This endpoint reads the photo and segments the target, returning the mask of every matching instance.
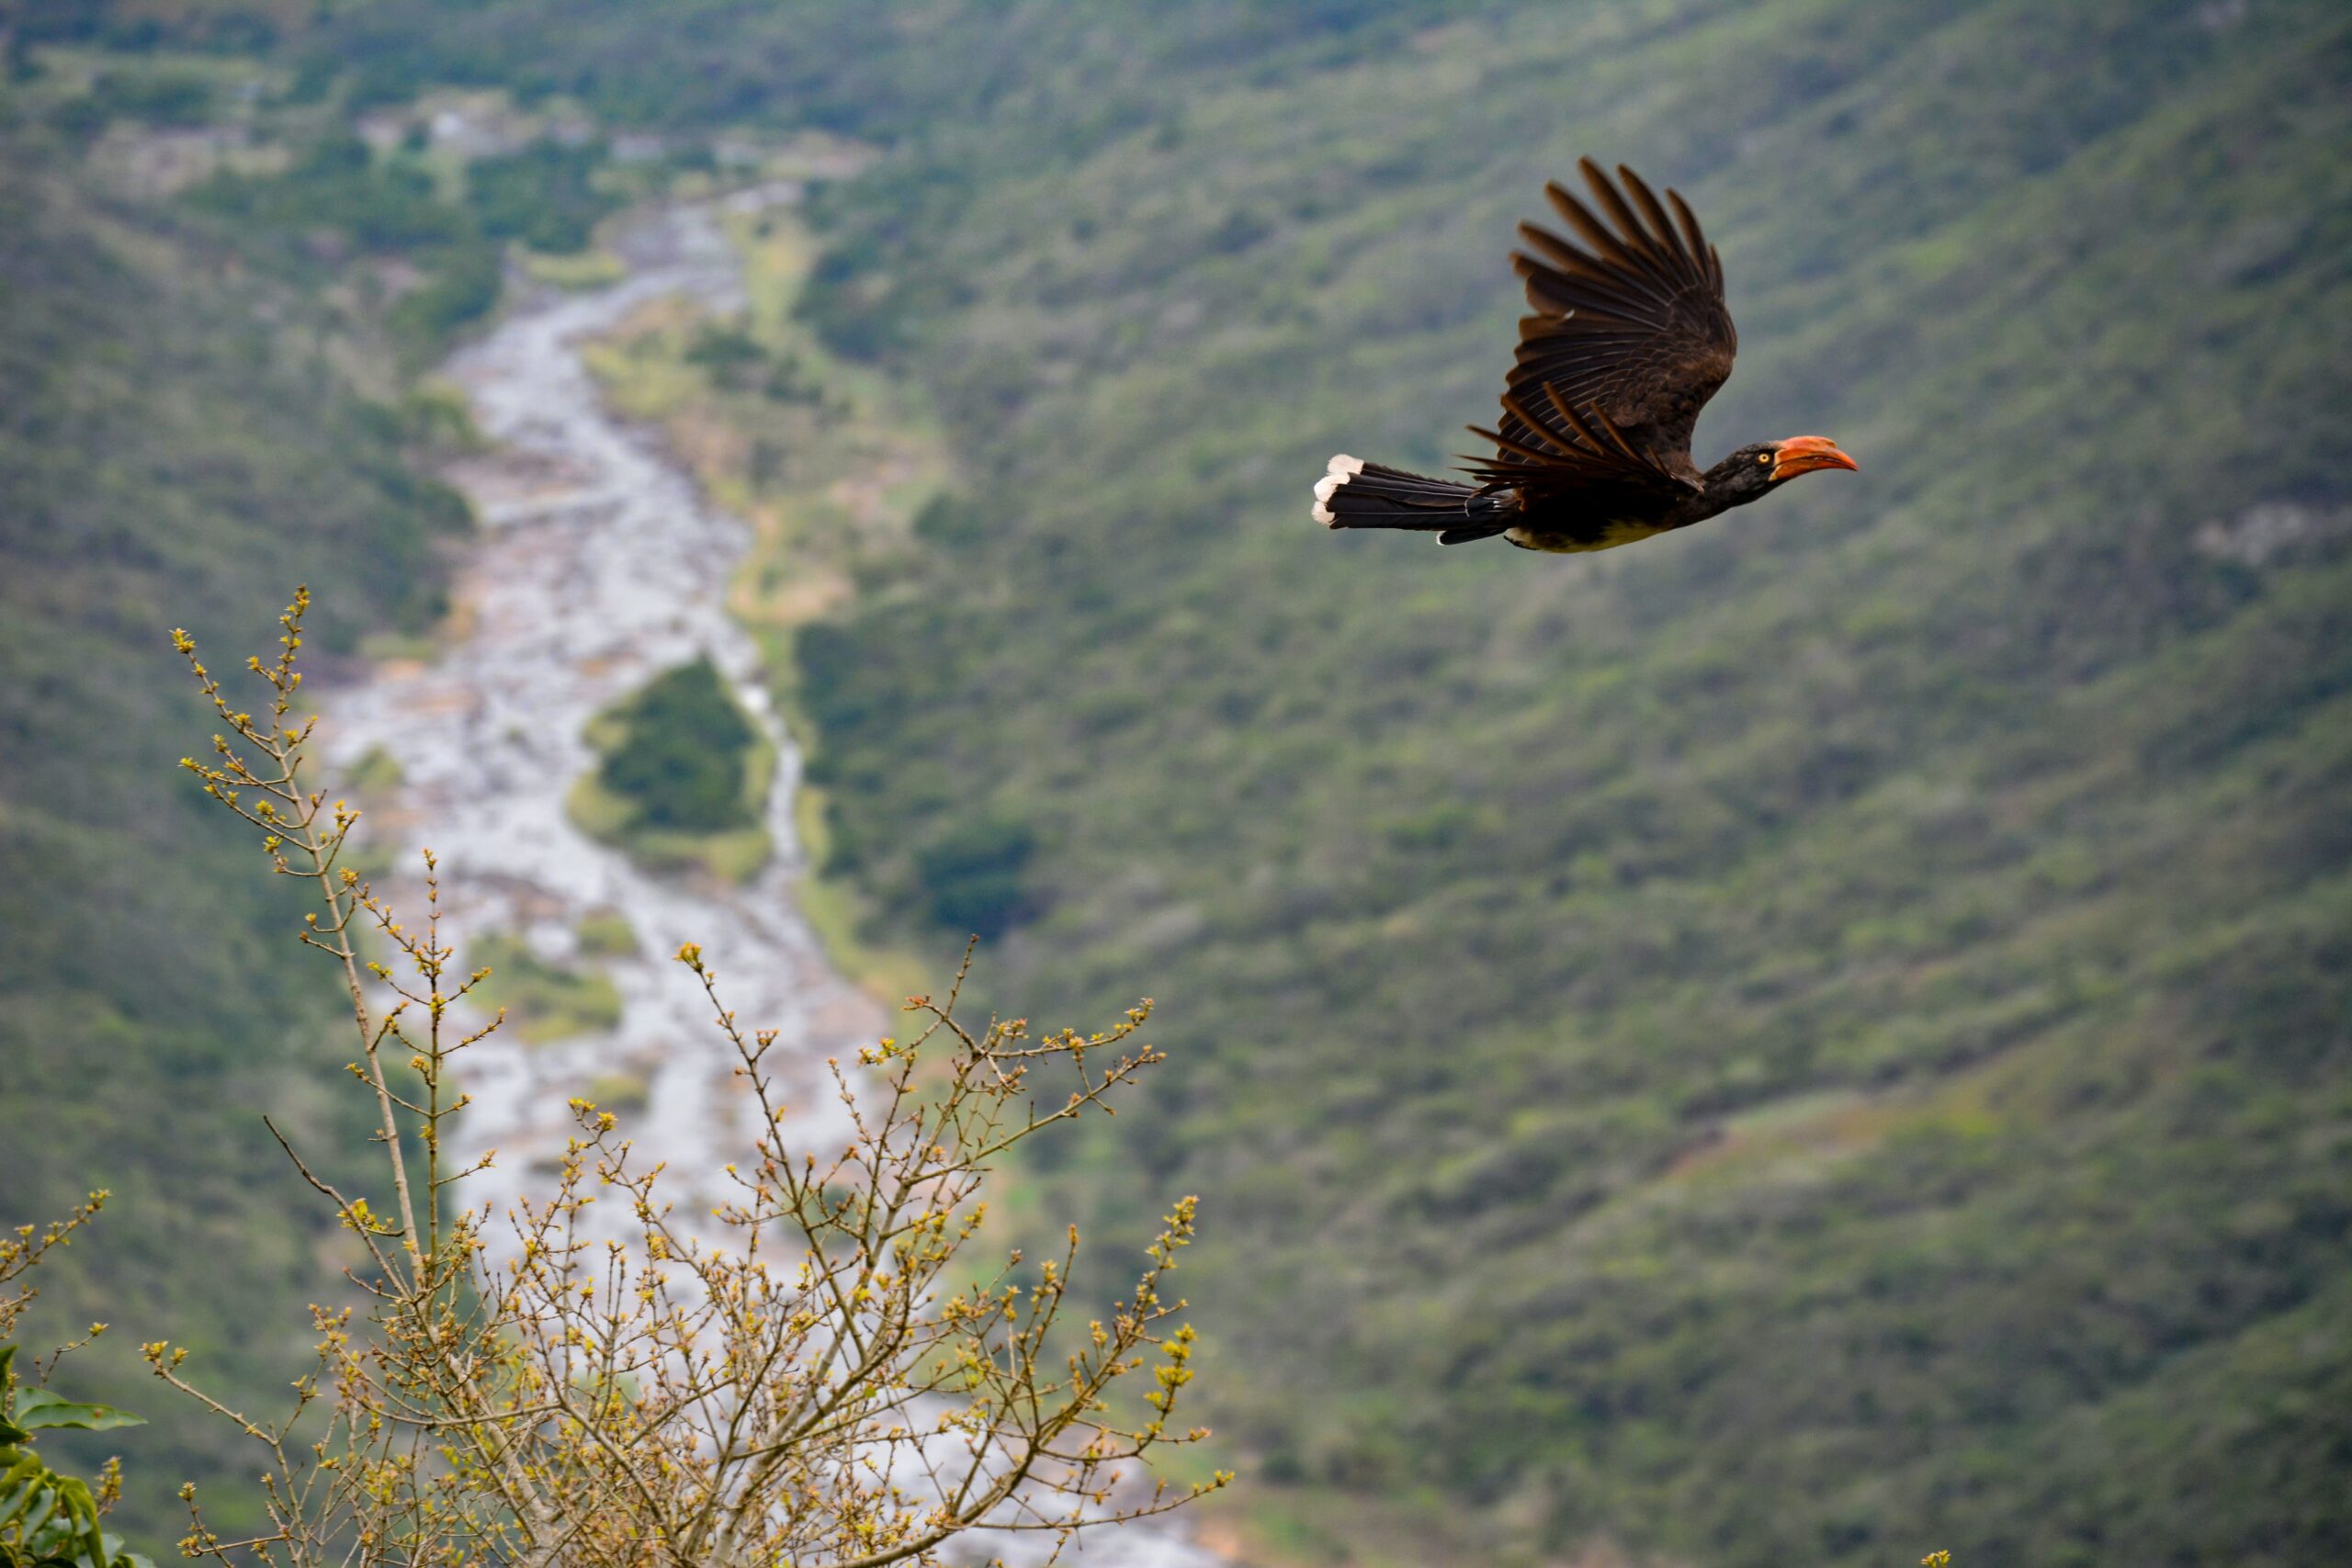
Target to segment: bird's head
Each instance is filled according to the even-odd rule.
[[[1859,464],[1828,437],[1802,434],[1781,441],[1755,444],[1738,448],[1707,475],[1708,491],[1723,495],[1733,505],[1758,499],[1780,484],[1803,473],[1832,468],[1859,470]]]

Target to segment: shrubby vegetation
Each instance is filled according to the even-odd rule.
[[[629,804],[632,825],[705,833],[756,822],[761,801],[747,798],[759,735],[710,660],[704,657],[657,677],[610,716],[612,729],[596,778],[605,789]]]
[[[656,863],[702,863],[720,875],[741,880],[764,862],[773,849],[763,818],[775,769],[774,749],[741,707],[715,666],[705,657],[663,673],[590,726],[589,739],[603,757],[595,771],[579,781],[569,796],[570,815],[583,830]]]
[[[358,813],[307,781],[318,720],[298,716],[307,591],[282,615],[277,655],[247,661],[263,686],[256,709],[241,710],[183,630],[173,635],[220,725],[205,761],[182,760],[208,796],[254,831],[270,870],[310,896],[300,941],[327,958],[353,1006],[350,1074],[374,1114],[372,1194],[324,1179],[281,1134],[287,1155],[366,1254],[351,1272],[366,1307],[313,1305],[316,1359],[280,1416],[245,1414],[200,1390],[187,1349],[158,1339],[141,1348],[153,1373],[219,1416],[260,1467],[267,1523],[241,1540],[216,1534],[194,1489],[182,1554],[225,1563],[741,1568],[816,1561],[846,1568],[945,1568],[945,1548],[977,1528],[1046,1537],[1055,1557],[1080,1532],[1167,1512],[1226,1483],[1223,1472],[1187,1486],[1152,1481],[1135,1461],[1207,1436],[1169,1425],[1193,1373],[1193,1335],[1166,1287],[1193,1234],[1194,1200],[1175,1202],[1127,1291],[1082,1330],[1057,1328],[1080,1247],[1079,1232],[1029,1268],[1019,1252],[975,1269],[988,1175],[1016,1145],[1100,1111],[1163,1057],[1138,1038],[1148,1002],[1102,1032],[1032,1034],[1023,1020],[969,1028],[956,1016],[963,974],[943,998],[908,998],[915,1030],[827,1065],[845,1126],[788,1112],[775,1030],[740,1026],[696,944],[679,949],[735,1056],[748,1142],[724,1191],[673,1202],[661,1161],[637,1156],[615,1113],[582,1100],[554,1187],[497,1213],[466,1186],[496,1157],[460,1155],[459,1058],[503,1024],[468,1028],[468,1002],[492,971],[461,971],[442,938],[435,858],[424,853],[424,911],[400,915],[346,860]],[[586,1213],[600,1200],[628,1211],[616,1233]]]
[[[436,545],[469,526],[464,502],[411,458],[427,437],[397,405],[363,396],[350,370],[383,366],[381,344],[296,282],[243,265],[203,220],[169,204],[135,204],[63,176],[75,155],[36,114],[0,113],[0,1183],[8,1224],[66,1212],[93,1185],[116,1193],[100,1240],[52,1278],[27,1332],[37,1344],[97,1319],[151,1331],[164,1318],[238,1388],[283,1387],[304,1350],[281,1308],[315,1298],[337,1237],[332,1219],[290,1213],[285,1165],[247,1107],[274,1106],[283,1125],[334,1147],[345,1121],[313,1043],[333,1016],[333,995],[277,965],[285,906],[247,875],[250,849],[209,831],[165,776],[188,710],[158,635],[172,621],[241,640],[259,640],[285,572],[335,585],[336,604],[312,625],[312,647],[322,660],[350,656],[368,629],[424,627],[444,608]],[[217,1482],[228,1459],[189,1410],[158,1404],[119,1332],[72,1361],[68,1393],[146,1414],[118,1528],[145,1542],[171,1540],[179,1481]],[[91,1476],[121,1439],[45,1432],[41,1447],[61,1472]],[[0,106],[55,86],[38,77],[0,89]]]
[[[1234,1335],[1221,1413],[1283,1486],[1261,1506],[1373,1561],[1547,1559],[1598,1537],[1702,1563],[1884,1563],[1924,1532],[1974,1561],[2319,1563],[2352,1548],[2352,1513],[2328,1471],[2347,1442],[2348,1013],[2351,510],[2328,421],[2346,385],[2345,21],[2317,4],[2155,14],[2135,5],[1860,7],[1687,5],[1641,13],[1503,7],[1372,58],[1304,35],[1241,71],[1193,69],[1176,24],[1128,28],[1141,86],[1073,40],[1002,103],[828,196],[815,322],[931,388],[967,472],[960,499],[921,531],[931,555],[801,644],[837,871],[884,902],[891,927],[964,933],[931,878],[969,834],[1027,832],[997,971],[1025,992],[1097,999],[1140,964],[1182,1006],[1185,1073],[1138,1140],[1096,1143],[1049,1177],[1089,1213],[1133,1213],[1136,1182],[1197,1184],[1237,1217],[1201,1255]],[[1498,387],[1517,302],[1500,254],[1541,186],[1593,151],[1688,190],[1726,254],[1744,358],[1701,444],[1826,430],[1862,456],[1864,475],[1637,551],[1566,564],[1314,530],[1303,491],[1335,449],[1439,466]],[[2280,554],[2245,547],[2271,507],[2300,519]]]
[[[575,96],[623,121],[820,123],[889,142],[892,156],[816,207],[827,241],[805,318],[828,344],[924,386],[967,471],[913,531],[923,550],[859,554],[848,608],[799,637],[833,860],[893,934],[995,931],[990,975],[1024,994],[1114,1006],[1137,967],[1165,978],[1187,1065],[1132,1139],[1045,1147],[1035,1172],[1092,1216],[1138,1218],[1148,1191],[1198,1187],[1226,1223],[1193,1254],[1220,1308],[1219,1393],[1288,1552],[1492,1562],[1606,1539],[1701,1563],[1883,1563],[1947,1539],[1962,1562],[2317,1563],[2352,1552],[2340,1479],[2352,1389],[2346,1033],[2346,513],[2333,413],[2345,403],[2346,23],[2317,0],[2246,6],[1667,5],[1634,11],[1479,5],[924,7],[919,27],[874,6],[375,0],[289,39],[305,93],[395,104],[447,81]],[[257,898],[213,908],[219,850],[131,779],[154,681],[125,655],[175,575],[217,620],[250,600],[257,544],[343,562],[368,616],[416,560],[390,503],[396,441],[280,361],[252,305],[302,315],[299,234],[273,282],[178,271],[168,312],[61,194],[1,175],[0,268],[54,313],[0,311],[12,389],[0,459],[47,488],[0,539],[10,665],[35,676],[0,698],[0,887],[78,890],[9,910],[0,1052],[74,1128],[173,1124],[94,1177],[141,1191],[129,1256],[258,1367],[276,1365],[226,1293],[300,1290],[317,1240],[254,1219],[270,1180],[251,1140],[175,1089],[226,1069],[299,1085],[209,976],[252,974]],[[1516,302],[1498,254],[1541,185],[1589,151],[1683,186],[1724,246],[1746,346],[1702,445],[1826,429],[1861,455],[1867,473],[1684,537],[1582,563],[1317,535],[1303,489],[1338,448],[1437,465],[1492,396]],[[223,506],[211,420],[282,427]],[[0,1179],[87,1182],[0,1129]],[[713,410],[798,419],[735,367]],[[240,354],[263,364],[279,400],[222,397]],[[65,806],[45,784],[62,745],[91,788]],[[191,1235],[239,1267],[170,1276]],[[127,977],[92,956],[128,939],[160,960]],[[941,906],[927,877],[963,867],[982,897]]]
[[[1023,823],[1011,819],[980,818],[956,828],[923,852],[918,862],[926,890],[926,912],[940,928],[967,930],[985,939],[999,937],[1033,912],[1025,876],[1035,848],[1035,836]]]
[[[466,955],[469,967],[488,970],[491,976],[478,988],[481,1002],[505,1014],[508,1025],[527,1041],[559,1040],[613,1028],[621,1019],[621,1002],[616,987],[604,973],[542,959],[522,939],[493,934],[470,944]]]
[[[558,254],[573,254],[588,247],[594,224],[620,203],[615,195],[596,185],[594,177],[604,160],[603,148],[541,141],[508,155],[473,160],[466,170],[466,201],[486,236],[517,240],[537,251]]]
[[[281,23],[289,18],[308,19],[303,7],[270,0],[217,0],[201,7],[107,3],[20,7],[9,16],[9,42],[28,63],[33,45],[61,45],[101,49],[138,56],[173,48],[208,53],[244,53],[266,49],[281,38]]]
[[[432,172],[418,160],[396,157],[379,163],[367,143],[355,135],[334,133],[303,149],[289,169],[279,175],[221,176],[198,194],[198,201],[232,219],[254,235],[280,242],[298,237],[316,249],[321,230],[341,236],[361,250],[386,253],[453,245],[471,237],[462,210],[440,199]]]
[[[603,157],[602,149],[538,142],[514,153],[471,160],[463,169],[461,198],[448,197],[444,178],[419,154],[408,151],[379,157],[356,136],[337,132],[314,141],[280,175],[220,175],[193,195],[195,203],[226,220],[236,239],[300,272],[323,243],[342,243],[378,256],[397,255],[423,273],[388,306],[384,324],[413,368],[423,365],[496,305],[502,281],[501,243],[511,239],[552,255],[573,255],[588,248],[594,223],[619,204],[619,197],[593,182]]]
[[[108,1459],[96,1486],[79,1476],[59,1472],[45,1460],[40,1438],[63,1430],[103,1432],[143,1425],[141,1418],[112,1407],[68,1399],[51,1387],[60,1363],[105,1334],[107,1324],[92,1324],[82,1337],[42,1356],[26,1355],[15,1339],[18,1322],[37,1292],[28,1277],[51,1252],[67,1246],[110,1196],[99,1190],[62,1218],[44,1224],[28,1221],[0,1235],[0,1568],[154,1568],[148,1557],[129,1551],[105,1522],[121,1495],[119,1461]]]
[[[101,71],[94,77],[88,92],[67,98],[53,107],[47,117],[51,126],[76,142],[85,142],[117,119],[129,119],[161,127],[178,128],[206,123],[215,105],[215,85],[205,76],[188,73],[130,73]]]

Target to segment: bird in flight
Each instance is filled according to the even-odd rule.
[[[1433,532],[1443,546],[1499,536],[1522,548],[1562,554],[1606,549],[1698,523],[1757,500],[1796,474],[1860,466],[1826,436],[1804,435],[1740,447],[1703,472],[1693,464],[1690,444],[1700,410],[1730,376],[1736,346],[1719,257],[1679,194],[1668,188],[1664,204],[1633,171],[1620,165],[1615,182],[1589,158],[1580,164],[1592,206],[1554,182],[1545,192],[1582,246],[1530,223],[1518,229],[1526,249],[1512,257],[1534,313],[1524,317],[1495,429],[1470,428],[1497,448],[1493,459],[1469,461],[1470,484],[1419,475],[1344,455],[1334,456],[1316,490],[1315,519],[1329,527]]]

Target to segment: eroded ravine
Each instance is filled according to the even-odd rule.
[[[640,1154],[667,1165],[667,1190],[682,1213],[705,1213],[752,1138],[729,1048],[692,976],[671,957],[684,942],[697,942],[744,1023],[776,1029],[790,1101],[805,1111],[789,1138],[835,1140],[842,1128],[823,1073],[826,1057],[848,1058],[884,1027],[879,1008],[831,968],[795,902],[802,865],[792,822],[799,760],[768,703],[756,646],[725,614],[727,582],[751,544],[746,525],[709,504],[656,443],[610,414],[579,351],[653,298],[682,295],[719,311],[741,304],[739,265],[710,207],[683,205],[645,220],[619,239],[628,276],[594,293],[537,295],[447,364],[492,450],[453,471],[482,525],[458,574],[458,635],[428,661],[384,661],[330,698],[331,745],[344,766],[379,751],[399,767],[399,807],[376,832],[439,855],[446,934],[459,953],[493,932],[520,938],[544,962],[599,968],[618,988],[622,1011],[615,1027],[534,1044],[503,1031],[470,1049],[461,1069],[472,1102],[458,1134],[466,1155],[497,1150],[495,1166],[469,1182],[468,1201],[504,1209],[524,1192],[543,1192],[571,1128],[565,1103],[602,1082],[641,1084],[643,1101],[625,1121]],[[747,884],[655,874],[580,832],[565,816],[568,789],[596,760],[582,733],[592,717],[661,672],[699,656],[710,657],[771,732],[781,760],[766,810],[776,853]],[[1169,1522],[1092,1532],[1071,1548],[1097,1568],[1203,1568],[1216,1561]],[[582,922],[611,910],[623,913],[636,939],[633,953],[582,953]],[[995,1539],[984,1549],[1023,1562],[1034,1538]],[[419,889],[403,874],[391,886],[413,915]]]

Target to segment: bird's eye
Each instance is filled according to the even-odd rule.
[[[1772,455],[1769,451],[1758,455],[1758,464],[1769,464],[1772,458]]]

